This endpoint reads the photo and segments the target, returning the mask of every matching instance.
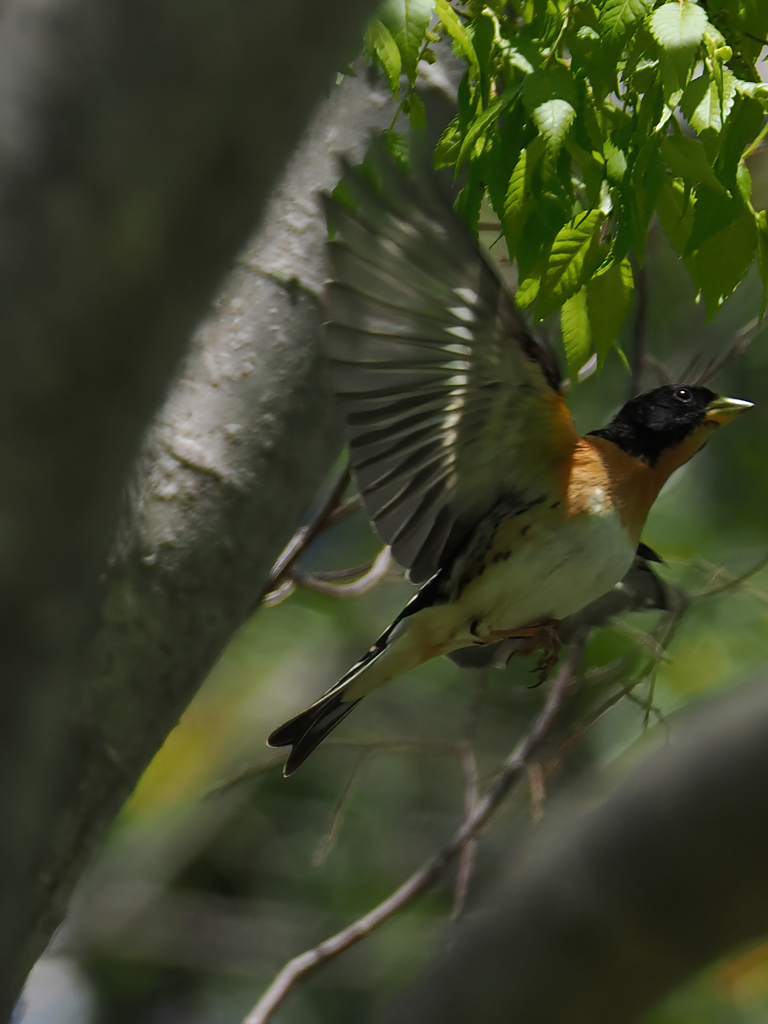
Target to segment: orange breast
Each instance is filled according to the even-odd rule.
[[[649,511],[663,484],[669,474],[650,467],[640,459],[628,455],[612,443],[597,437],[585,437],[578,441],[571,461],[563,467],[563,492],[567,495],[566,506],[569,515],[596,510],[596,495],[604,494],[606,502],[617,512],[634,545],[638,542]]]

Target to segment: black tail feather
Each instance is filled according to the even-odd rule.
[[[268,738],[268,745],[272,747],[292,746],[292,749],[284,767],[284,773],[286,777],[293,773],[322,741],[351,711],[360,700],[343,702],[343,691],[336,690],[330,693],[274,731]]]
[[[293,773],[322,741],[349,713],[362,698],[347,702],[342,699],[350,683],[366,668],[384,653],[394,630],[403,619],[441,599],[441,587],[442,574],[438,573],[429,580],[408,603],[403,610],[360,660],[328,691],[315,703],[279,727],[268,737],[267,744],[271,747],[292,746],[284,770],[285,777]]]

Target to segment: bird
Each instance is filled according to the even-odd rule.
[[[511,639],[519,640],[523,653],[541,650],[539,673],[545,677],[558,658],[558,623],[609,592],[644,555],[654,556],[639,539],[647,516],[666,479],[706,444],[714,431],[753,403],[719,396],[701,383],[666,384],[629,399],[606,426],[581,436],[567,407],[562,376],[552,348],[529,328],[506,285],[464,221],[453,211],[433,172],[422,169],[406,173],[380,148],[367,161],[374,174],[344,165],[344,200],[323,196],[331,237],[327,244],[332,275],[325,289],[324,348],[349,440],[350,466],[373,526],[419,590],[359,661],[315,703],[272,732],[267,741],[271,747],[291,747],[283,772],[289,776],[366,695],[431,658]]]

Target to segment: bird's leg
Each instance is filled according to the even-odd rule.
[[[528,639],[529,642],[518,651],[522,655],[527,655],[539,649],[542,653],[535,670],[539,674],[540,682],[545,680],[558,659],[561,647],[561,643],[557,628],[559,624],[557,620],[552,619],[513,630],[494,630],[481,638],[484,644],[512,638]]]

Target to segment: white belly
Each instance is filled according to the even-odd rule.
[[[576,516],[568,525],[552,530],[542,525],[535,527],[536,535],[514,549],[507,559],[487,566],[483,574],[467,586],[459,601],[468,622],[476,621],[475,632],[482,636],[494,630],[511,629],[550,619],[561,619],[578,611],[608,591],[621,579],[631,566],[635,552],[617,515],[611,512],[606,514]]]

